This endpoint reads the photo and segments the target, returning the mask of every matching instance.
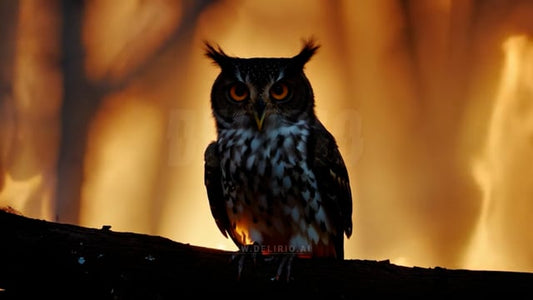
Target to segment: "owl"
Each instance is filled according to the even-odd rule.
[[[211,106],[217,132],[217,140],[208,145],[205,154],[205,183],[211,212],[218,227],[225,237],[230,237],[244,256],[251,248],[264,254],[281,254],[281,260],[275,278],[279,279],[282,274],[290,275],[290,263],[294,257],[323,257],[344,258],[344,234],[348,239],[352,233],[352,199],[348,173],[334,137],[316,117],[313,89],[304,72],[304,67],[319,47],[313,40],[305,41],[300,53],[292,57],[278,58],[261,57],[243,58],[229,56],[219,47],[206,42],[205,54],[222,70],[211,87]],[[242,259],[239,268],[239,277],[242,270]]]

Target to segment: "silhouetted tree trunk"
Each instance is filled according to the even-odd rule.
[[[176,45],[190,45],[198,18],[203,11],[212,1],[184,1],[182,5],[185,12],[182,22],[176,26],[165,42],[144,61],[120,79],[109,81],[107,79],[91,80],[87,77],[85,70],[85,50],[82,39],[82,32],[84,19],[85,1],[81,0],[62,0],[62,14],[63,18],[62,35],[64,93],[61,114],[61,141],[59,150],[57,171],[56,206],[57,221],[75,224],[79,223],[81,192],[84,179],[84,159],[87,148],[89,129],[92,121],[99,109],[105,96],[127,88],[133,81],[151,74],[154,70],[159,71],[158,66],[168,64],[164,60],[163,54],[169,51],[174,53],[176,59],[182,59],[188,55],[189,47]],[[160,212],[156,210],[162,205],[153,205],[155,211],[151,212],[155,219]],[[141,33],[137,38],[144,38]]]
[[[18,1],[0,1],[0,40],[2,44],[0,48],[0,192],[3,188],[5,179],[5,169],[7,169],[5,158],[2,154],[9,153],[10,139],[9,134],[9,130],[13,122],[13,81],[14,63],[16,42],[16,34],[18,15]]]
[[[84,0],[62,0],[62,7],[63,22],[62,29],[63,71],[64,92],[61,114],[61,139],[59,151],[57,171],[56,206],[56,216],[58,221],[72,223],[78,223],[79,217],[81,187],[83,180],[83,162],[87,144],[89,125],[101,101],[101,96],[98,92],[91,88],[84,70],[84,51],[82,41],[82,32]]]

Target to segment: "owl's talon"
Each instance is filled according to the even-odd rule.
[[[237,281],[241,280],[242,276],[242,272],[244,268],[245,262],[247,257],[250,257],[252,261],[254,267],[257,266],[257,260],[258,256],[262,253],[254,251],[251,252],[243,250],[239,250],[231,256],[230,261],[231,262],[237,261]],[[254,249],[256,248],[251,248]]]
[[[241,276],[244,265],[245,256],[243,255],[242,254],[239,258],[238,262],[237,273],[237,280],[240,280],[241,278]]]
[[[278,266],[277,271],[275,276],[271,278],[271,281],[274,281],[279,282],[282,277],[285,268],[285,280],[287,283],[293,280],[293,277],[291,276],[292,262],[295,256],[294,254],[290,254],[288,255],[284,255],[282,256],[280,264]]]

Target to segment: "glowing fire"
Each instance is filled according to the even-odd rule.
[[[0,58],[0,69],[13,61],[13,69],[6,81],[0,83],[2,88],[6,82],[13,94],[0,92],[0,205],[4,206],[8,205],[19,211],[32,216],[53,219],[55,180],[54,176],[58,145],[58,116],[62,98],[61,85],[61,73],[57,65],[60,59],[59,42],[59,13],[57,3],[35,3],[31,1],[20,1],[18,5],[18,18],[13,18],[14,24],[6,24],[8,29],[16,26],[17,30],[11,42],[2,44],[13,48],[13,57],[7,56]]]
[[[59,181],[58,169],[77,170],[80,179],[79,194],[68,200],[80,213],[73,217],[78,224],[94,227],[111,224],[113,230],[157,234],[190,244],[237,250],[232,241],[223,237],[212,219],[203,182],[203,150],[216,137],[209,102],[210,86],[218,71],[202,54],[202,40],[219,43],[229,54],[241,56],[288,56],[298,53],[302,38],[315,37],[323,47],[305,68],[315,90],[318,116],[336,136],[349,170],[354,196],[354,236],[345,245],[347,258],[384,259],[407,265],[533,271],[529,218],[533,217],[531,168],[533,119],[533,44],[531,37],[533,6],[527,3],[452,1],[271,1],[191,1],[86,1],[84,6],[61,6],[59,1],[20,0],[17,4],[0,4],[8,11],[0,21],[0,83],[0,206],[10,206],[28,216],[63,221],[65,209],[56,194],[70,187]],[[79,132],[66,130],[61,117],[66,103],[78,103],[64,92],[83,88],[77,95],[89,97],[94,108]],[[79,87],[62,77],[66,63],[73,57],[80,57]],[[84,140],[80,161],[61,160],[59,155],[77,150],[64,143],[77,139]],[[80,9],[80,32],[61,30],[71,12],[61,9]],[[77,47],[64,47],[65,34],[77,34]]]
[[[475,268],[510,269],[521,270],[531,262],[533,255],[530,250],[533,243],[533,237],[526,228],[530,227],[531,213],[533,209],[531,198],[533,191],[533,171],[528,159],[533,153],[532,135],[533,131],[533,72],[533,43],[525,36],[509,37],[504,44],[505,58],[496,100],[492,109],[483,155],[474,162],[474,175],[483,192],[483,204],[477,230],[472,243],[468,265]]]

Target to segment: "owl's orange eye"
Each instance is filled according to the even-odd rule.
[[[248,97],[249,93],[248,89],[246,85],[242,83],[237,83],[233,85],[232,85],[229,91],[229,95],[232,100],[239,102],[244,100]]]
[[[283,83],[275,83],[270,89],[270,96],[274,99],[279,101],[283,100],[287,98],[289,94],[289,89],[287,85]]]

